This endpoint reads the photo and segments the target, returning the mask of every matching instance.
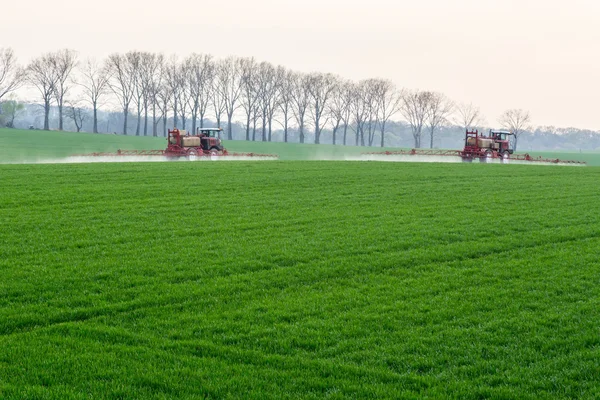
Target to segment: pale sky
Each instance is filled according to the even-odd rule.
[[[83,0],[22,0],[3,3],[0,27],[0,47],[12,47],[23,63],[42,53],[67,47],[78,51],[82,57],[91,56],[101,58],[113,52],[140,50],[186,55],[192,52],[209,53],[220,58],[229,55],[250,56],[304,72],[317,71],[330,72],[355,80],[374,77],[389,78],[401,87],[441,91],[458,102],[472,102],[480,107],[490,126],[496,126],[499,113],[509,108],[522,108],[530,111],[535,125],[571,126],[600,130],[600,0],[370,0],[366,1],[320,0],[287,1],[263,0],[168,0],[164,1],[132,0],[107,0],[90,2]]]

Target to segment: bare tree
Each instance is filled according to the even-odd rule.
[[[17,59],[12,48],[0,48],[0,101],[6,95],[18,89],[23,83],[26,77],[26,70],[25,70],[17,64]]]
[[[380,146],[385,147],[385,133],[387,122],[399,111],[403,95],[403,92],[398,90],[395,86],[394,83],[388,80],[380,80],[376,88],[376,100],[378,104],[377,110],[379,114],[378,117],[380,129]]]
[[[150,107],[152,107],[153,113],[153,121],[156,117],[155,109],[156,90],[162,79],[161,71],[164,55],[146,52],[140,53],[139,67],[137,72],[136,93],[139,93],[138,97],[138,103],[141,103],[144,116],[144,125],[143,134],[147,137],[148,127],[148,123]],[[154,137],[156,133],[153,128]]]
[[[411,127],[414,140],[414,148],[421,148],[421,139],[422,129],[425,124],[428,117],[431,92],[415,90],[417,91],[406,91],[400,104],[400,112],[410,125]]]
[[[87,59],[80,70],[81,78],[78,83],[82,87],[85,100],[92,107],[93,115],[93,133],[98,133],[98,120],[97,116],[98,108],[103,105],[100,102],[102,97],[106,95],[109,88],[108,84],[109,76],[106,68],[100,67],[94,59]]]
[[[364,117],[363,132],[360,134],[363,135],[366,127],[368,147],[373,145],[377,125],[379,124],[379,93],[382,80],[376,79],[368,79],[363,82],[361,94],[364,110]]]
[[[235,112],[240,106],[240,97],[242,94],[242,86],[241,82],[243,69],[243,64],[242,59],[235,57],[229,57],[217,63],[217,79],[216,88],[220,93],[224,105],[228,123],[227,130],[227,139],[232,141],[232,119]]]
[[[346,135],[351,113],[350,102],[351,104],[351,97],[346,94],[352,89],[351,88],[352,82],[339,80],[337,83],[330,102],[328,104],[327,111],[330,117],[330,120],[332,124],[332,142],[335,146],[337,143],[337,132],[342,124],[344,127],[344,146],[346,143]]]
[[[514,150],[517,151],[517,144],[519,136],[526,130],[529,129],[529,125],[531,121],[531,118],[529,112],[521,109],[508,109],[499,117],[498,121],[502,127],[511,131],[514,135]]]
[[[442,93],[435,92],[431,92],[428,105],[429,109],[427,115],[427,122],[430,132],[430,148],[433,149],[435,131],[438,127],[447,122],[448,118],[453,111],[454,106],[453,102]]]
[[[284,142],[288,143],[288,138],[289,124],[293,117],[293,96],[294,74],[293,72],[281,66],[277,66],[277,72],[278,80],[280,84],[278,93],[279,97],[278,102],[277,102],[281,116],[281,120],[278,122],[281,124],[284,131]]]
[[[136,107],[136,122],[135,135],[139,137],[141,130],[141,118],[144,105],[145,87],[144,83],[142,59],[144,56],[143,52],[134,51],[129,53],[130,54],[129,61],[131,63],[131,67],[133,83],[133,91],[132,100]]]
[[[262,127],[262,141],[271,141],[272,131],[272,122],[275,110],[277,109],[278,94],[279,88],[279,83],[276,68],[271,64],[267,62],[261,62],[258,67],[258,92],[259,96],[258,107],[261,113]]]
[[[160,113],[162,102],[160,96],[163,89],[164,73],[164,57],[162,54],[158,54],[145,61],[149,63],[143,66],[144,71],[143,74],[147,91],[147,101],[152,110],[152,133],[154,137],[158,136],[158,124],[164,115],[165,114],[157,114],[157,109]],[[145,128],[145,135],[146,133],[146,126]]]
[[[107,67],[110,72],[111,79],[109,81],[109,86],[117,97],[123,111],[123,134],[127,135],[129,109],[135,90],[135,72],[133,69],[137,63],[137,55],[134,51],[123,55],[115,53],[110,55],[107,60]]]
[[[49,130],[49,115],[51,103],[54,97],[56,87],[58,80],[56,64],[56,59],[53,54],[47,53],[33,60],[28,67],[28,82],[38,89],[43,101],[44,115],[44,130]]]
[[[181,93],[182,88],[181,69],[179,66],[179,62],[176,56],[171,56],[169,60],[165,64],[164,72],[165,84],[167,85],[172,96],[173,124],[176,128],[178,125],[178,121]]]
[[[168,113],[171,108],[174,96],[171,90],[171,86],[164,81],[159,88],[156,98],[157,102],[156,104],[158,108],[160,113],[160,117],[155,121],[155,130],[157,125],[162,119],[163,127],[163,136],[167,136],[167,125]]]
[[[76,52],[68,49],[63,49],[52,55],[55,59],[55,64],[57,80],[54,91],[54,95],[57,103],[59,116],[59,130],[63,131],[63,111],[64,101],[67,94],[72,86],[73,82],[71,80],[71,73],[78,64]]]
[[[246,141],[250,140],[250,124],[252,120],[255,123],[257,117],[251,118],[257,114],[257,104],[259,100],[258,64],[256,62],[253,58],[243,58],[241,61],[241,77],[240,81],[241,87],[241,106],[244,111],[246,118]],[[253,133],[255,134],[255,129]]]
[[[366,93],[368,89],[366,81],[362,81],[352,86],[352,96],[350,105],[353,121],[353,129],[355,133],[355,145],[365,146],[364,135],[364,130],[365,120],[368,113],[368,108],[365,102]]]
[[[205,72],[203,78],[204,82],[200,91],[199,92],[200,96],[198,106],[198,115],[201,129],[204,127],[204,120],[209,110],[213,97],[214,83],[216,72],[215,63],[212,59],[205,61]]]
[[[77,132],[80,132],[84,122],[87,117],[87,111],[83,108],[79,106],[75,103],[67,103],[66,114],[67,118],[72,119],[76,127]]]
[[[352,122],[352,114],[353,108],[352,108],[354,96],[356,90],[356,86],[352,81],[347,81],[342,85],[342,89],[340,95],[343,99],[343,103],[344,107],[341,115],[342,117],[342,121],[344,125],[343,130],[343,145],[346,146],[347,144],[347,135],[348,129]]]
[[[192,118],[192,131],[196,133],[196,128],[198,116],[200,114],[200,126],[203,127],[203,121],[210,97],[213,77],[214,77],[214,63],[210,55],[191,54],[184,62],[184,68],[186,72],[187,85],[189,86],[189,102]]]
[[[307,75],[301,74],[295,74],[292,93],[293,107],[293,113],[298,125],[300,143],[304,143],[305,139],[305,133],[304,133],[306,113],[310,103],[309,78]]]
[[[456,114],[454,120],[455,123],[460,126],[467,130],[485,123],[480,111],[479,107],[474,106],[472,103],[467,104],[465,103],[461,103],[455,106]]]
[[[181,126],[184,131],[187,125],[187,112],[190,107],[191,97],[190,87],[187,83],[188,79],[189,69],[187,69],[183,63],[178,66],[178,70],[179,68],[178,78],[180,82],[180,89],[178,95],[179,112],[181,119]]]
[[[332,74],[314,73],[309,75],[308,80],[308,88],[312,103],[309,109],[314,125],[315,144],[320,144],[320,138],[323,128],[327,123],[328,113],[325,113],[325,111],[331,96],[335,89],[338,81],[336,77]]]
[[[223,115],[226,111],[227,106],[226,101],[222,93],[219,89],[219,85],[218,82],[219,78],[217,77],[218,73],[217,69],[215,69],[215,76],[212,82],[212,90],[211,88],[213,110],[215,114],[216,124],[217,122],[217,127],[221,127],[221,120]]]

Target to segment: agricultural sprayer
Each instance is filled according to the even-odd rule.
[[[222,128],[198,128],[195,134],[191,134],[186,131],[175,128],[168,131],[167,142],[167,146],[165,150],[119,150],[115,153],[99,152],[75,156],[110,157],[139,157],[142,159],[150,159],[153,157],[161,157],[169,159],[186,159],[192,161],[203,159],[249,159],[272,160],[279,159],[278,155],[268,154],[250,153],[228,152],[223,146],[221,140]]]
[[[505,131],[498,131],[490,130],[489,135],[485,136],[478,131],[467,131],[465,137],[465,144],[462,150],[417,149],[393,151],[363,153],[363,158],[368,159],[372,158],[381,159],[380,156],[413,156],[452,157],[456,159],[460,159],[464,162],[471,162],[474,160],[481,162],[495,162],[508,163],[512,161],[550,164],[573,165],[587,165],[582,161],[553,159],[540,157],[534,157],[527,154],[515,154],[509,140],[513,133]]]

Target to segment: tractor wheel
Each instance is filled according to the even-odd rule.
[[[506,151],[502,153],[502,162],[504,163],[508,163],[510,158],[510,153],[507,151]]]
[[[485,151],[485,162],[488,163],[492,162],[492,160],[494,155],[492,150],[489,149]]]
[[[187,159],[190,161],[196,161],[198,158],[198,151],[194,148],[190,148],[187,152]]]
[[[215,156],[219,156],[219,150],[216,148],[212,148],[209,153],[211,157]]]

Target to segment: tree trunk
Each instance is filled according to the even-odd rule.
[[[174,100],[174,106],[173,123],[173,127],[176,128],[177,128],[178,120],[178,103],[176,97]],[[165,134],[166,136],[166,131]]]
[[[98,129],[97,112],[97,105],[95,104],[93,104],[93,133],[98,133]]]
[[[247,116],[246,133],[246,141],[249,141],[250,137],[250,113],[248,113]]]
[[[254,115],[253,122],[253,128],[252,141],[256,141],[256,124],[257,120],[256,115]]]
[[[348,128],[347,124],[344,124],[343,139],[343,145],[346,146],[347,142],[347,128]]]
[[[44,130],[48,131],[49,129],[49,120],[50,104],[49,100],[45,100],[44,107]]]
[[[124,111],[124,117],[123,134],[126,135],[127,135],[127,130],[128,112],[128,108],[125,108]]]
[[[196,128],[197,124],[197,112],[198,111],[194,110],[192,112],[192,134],[195,134],[197,130]]]
[[[262,141],[265,142],[266,142],[266,127],[267,123],[263,113],[262,124]]]
[[[381,125],[381,139],[380,144],[382,148],[385,146],[385,123],[384,121]]]
[[[334,128],[333,127],[332,136],[332,144],[335,145],[336,145],[336,135],[337,131],[339,128],[339,124],[338,122]]]
[[[431,127],[430,134],[430,149],[433,149],[434,141],[434,127]]]
[[[320,144],[320,135],[321,131],[320,126],[320,116],[318,112],[318,101],[316,104],[317,109],[315,111],[315,137],[315,144]]]
[[[137,115],[136,132],[136,136],[139,136],[140,134],[141,120],[141,106],[138,98],[137,111]]]
[[[173,127],[176,128],[177,128],[177,122],[179,122],[177,119],[177,115],[179,112],[179,110],[177,106],[177,99],[175,99],[175,101],[173,104]]]
[[[153,107],[152,113],[153,123],[153,137],[156,137],[157,135],[157,128],[156,109],[156,105],[154,102]]]
[[[61,100],[58,105],[59,115],[59,131],[63,131],[63,104],[62,100]]]
[[[148,118],[148,109],[147,105],[145,105],[144,110],[144,136],[147,136]]]
[[[300,143],[303,144],[304,142],[304,123],[302,120],[299,127],[299,129]]]
[[[284,127],[284,142],[287,143],[288,141],[288,122],[287,115],[285,115],[284,118],[285,118]]]
[[[232,112],[228,112],[227,115],[228,121],[227,136],[228,140],[232,140],[232,118],[233,114]]]
[[[271,142],[272,140],[272,119],[270,116],[268,123],[268,142]]]

